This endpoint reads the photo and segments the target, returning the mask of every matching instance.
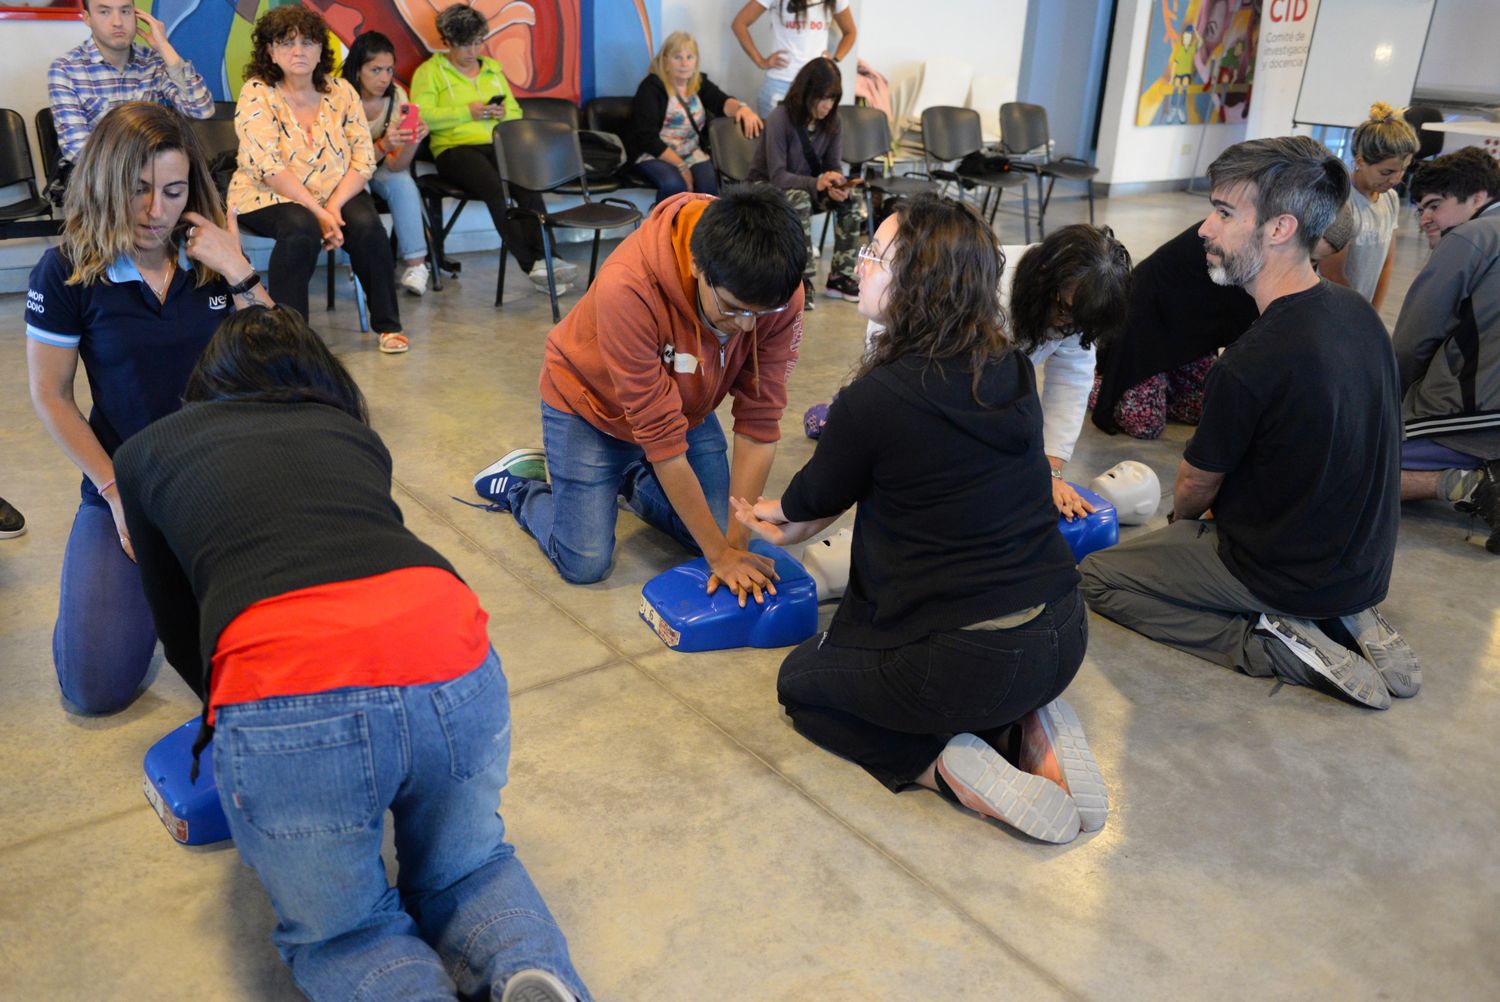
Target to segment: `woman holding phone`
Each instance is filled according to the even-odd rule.
[[[190,371],[219,324],[234,307],[271,301],[243,253],[233,215],[226,222],[208,166],[187,119],[157,104],[140,102],[117,105],[101,119],[83,148],[66,195],[64,227],[59,244],[44,253],[30,275],[25,313],[27,362],[31,399],[40,421],[65,455],[82,470],[81,500],[64,552],[52,654],[59,683],[70,710],[90,714],[116,712],[133,702],[150,665],[156,639],[116,484],[113,455],[124,440],[178,408]],[[75,373],[82,362],[93,404],[86,419],[74,395]]]
[[[367,32],[354,39],[343,65],[342,76],[358,90],[369,129],[378,166],[368,185],[371,191],[385,200],[390,207],[403,269],[399,283],[409,294],[424,295],[431,275],[426,258],[422,199],[409,169],[420,143],[429,133],[417,106],[411,103],[405,90],[395,79],[395,49],[389,38],[379,32]]]

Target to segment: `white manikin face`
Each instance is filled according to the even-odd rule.
[[[1116,506],[1119,523],[1127,525],[1142,524],[1154,515],[1160,503],[1161,489],[1158,477],[1151,468],[1137,461],[1123,461],[1093,481],[1089,488]]]
[[[828,537],[809,544],[803,550],[801,559],[805,568],[816,584],[818,602],[842,597],[848,585],[849,569],[852,557],[852,528],[843,528]]]

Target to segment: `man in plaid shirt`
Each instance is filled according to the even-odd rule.
[[[51,63],[48,74],[49,95],[63,161],[75,162],[95,124],[114,105],[132,101],[146,101],[168,106],[191,118],[208,118],[213,112],[213,98],[200,74],[169,44],[164,23],[137,8],[128,0],[85,0],[83,20],[91,30],[91,38]],[[140,34],[145,44],[133,41]]]

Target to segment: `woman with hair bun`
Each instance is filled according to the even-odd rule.
[[[1356,290],[1378,310],[1384,299],[1394,259],[1393,235],[1401,215],[1401,197],[1393,190],[1403,177],[1419,146],[1415,130],[1389,105],[1378,101],[1371,106],[1369,119],[1354,130],[1352,141],[1355,168],[1351,173],[1352,188],[1348,201],[1357,222],[1357,234],[1344,250],[1325,259],[1320,266],[1321,275]]]

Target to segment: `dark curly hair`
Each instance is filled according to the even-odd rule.
[[[319,41],[321,45],[321,56],[313,72],[313,85],[320,92],[327,92],[329,78],[334,62],[334,52],[328,40],[328,26],[319,14],[300,5],[287,5],[270,9],[256,21],[252,33],[252,55],[243,72],[246,80],[257,79],[271,85],[279,83],[283,77],[283,71],[272,61],[270,52],[274,43],[293,37]]]
[[[1010,309],[1011,331],[1015,347],[1029,355],[1049,339],[1081,334],[1080,343],[1085,348],[1109,338],[1124,326],[1131,279],[1132,258],[1109,228],[1076,223],[1057,230],[1026,251],[1018,262],[1011,286]],[[1071,289],[1071,305],[1062,306],[1062,296]]]
[[[925,357],[929,362],[944,359],[965,360],[972,374],[972,391],[979,404],[978,387],[986,364],[1010,351],[998,291],[1005,258],[993,231],[972,208],[953,199],[925,194],[897,204],[899,227],[890,263],[891,278],[883,318],[886,330],[875,341],[856,374],[856,379],[908,355]]]

